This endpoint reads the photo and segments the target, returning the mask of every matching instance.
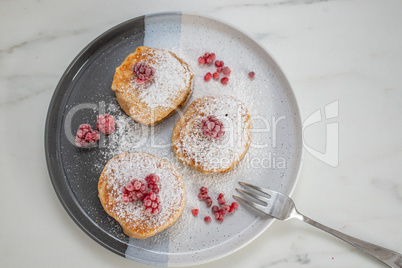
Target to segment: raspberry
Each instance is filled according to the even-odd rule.
[[[232,206],[226,205],[228,204],[224,204],[221,206],[221,210],[225,213],[228,213],[231,207]]]
[[[143,200],[145,212],[150,215],[154,215],[159,213],[160,209],[160,200],[159,198],[154,192],[150,192]]]
[[[224,67],[223,69],[223,73],[228,76],[230,75],[231,71],[229,67]]]
[[[160,190],[159,188],[159,184],[158,184],[160,180],[159,176],[155,174],[149,174],[145,179],[147,183],[147,185],[151,192],[158,194]]]
[[[155,74],[155,69],[152,67],[148,66],[148,64],[144,62],[138,62],[140,63],[135,63],[132,68],[132,70],[137,79],[137,83],[140,84],[142,84],[149,80],[153,79]]]
[[[131,183],[133,184],[134,190],[129,193],[129,197],[131,197],[134,201],[137,200],[143,201],[149,191],[148,190],[146,187],[144,182],[134,179]],[[126,187],[127,189],[127,186]]]
[[[254,79],[255,75],[255,72],[251,71],[253,72],[249,72],[248,75],[248,76],[250,79]]]
[[[221,79],[221,83],[224,85],[225,85],[229,82],[229,78],[228,77],[224,77]]]
[[[203,187],[200,188],[200,193],[207,194],[208,192],[208,188],[203,186]]]
[[[218,67],[216,71],[216,72],[221,73],[223,69],[222,67]]]
[[[206,223],[210,223],[211,221],[211,217],[207,216],[205,218],[204,216],[204,220]]]
[[[207,193],[199,193],[198,196],[199,199],[202,200],[207,199],[209,197]]]
[[[97,129],[101,131],[104,135],[107,135],[111,133],[115,130],[115,124],[116,124],[114,119],[113,116],[112,116],[108,114],[103,114],[105,115],[99,115],[97,119],[96,126]]]
[[[215,212],[215,219],[220,222],[223,222],[225,214],[222,210],[218,210],[220,211]]]
[[[209,197],[208,197],[205,199],[207,207],[211,207],[212,203],[212,199]]]
[[[191,211],[194,216],[198,216],[199,210],[197,209],[192,209]]]
[[[204,65],[205,63],[205,58],[204,57],[200,57],[198,58],[198,62],[200,65]]]
[[[157,174],[151,173],[153,174],[149,174],[145,179],[145,181],[149,184],[155,184],[159,182],[160,180],[159,176]]]
[[[212,205],[211,211],[214,213],[218,211],[219,211],[219,207],[215,205],[213,207]]]
[[[239,206],[237,202],[233,202],[230,207],[229,211],[227,212],[232,213],[234,212],[237,207],[238,209],[238,205]]]
[[[94,145],[100,137],[98,131],[92,129],[90,125],[88,124],[81,124],[78,129],[77,132],[75,140],[75,145],[78,147],[86,147],[92,145]]]
[[[214,80],[218,80],[220,76],[219,72],[214,72],[213,74],[213,78]]]
[[[222,205],[226,203],[224,196],[223,192],[222,194],[221,192],[218,197],[218,202],[221,206]]]
[[[204,56],[206,64],[210,65],[215,59],[216,58],[215,53],[210,53],[212,54],[206,53],[207,56],[205,58],[205,54]]]
[[[216,62],[215,60],[215,66],[218,67],[223,67],[224,66],[224,62],[222,61],[217,60]]]
[[[212,75],[209,71],[206,75],[205,73],[204,79],[205,81],[209,81],[212,77]]]
[[[216,139],[220,138],[225,134],[224,127],[223,123],[214,115],[210,115],[208,116],[202,120],[202,127],[201,125],[203,135],[209,137]]]

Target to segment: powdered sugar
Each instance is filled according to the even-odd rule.
[[[104,169],[104,176],[108,178],[106,189],[110,196],[115,197],[109,199],[109,203],[105,204],[115,216],[119,220],[125,220],[130,227],[145,232],[159,228],[168,222],[181,206],[184,199],[184,191],[182,182],[177,179],[178,174],[170,164],[157,157],[152,157],[148,154],[144,153],[137,153],[133,154],[123,153],[120,157],[111,159]],[[137,179],[145,182],[145,178],[151,173],[156,173],[160,178],[161,189],[158,195],[160,199],[160,212],[155,215],[149,215],[144,211],[142,202],[136,201],[129,203],[123,202],[123,194],[121,188],[134,179]]]
[[[159,50],[152,50],[152,62],[149,62],[149,66],[155,69],[155,75],[153,80],[143,84],[138,84],[134,79],[132,82],[132,86],[138,89],[140,99],[150,108],[156,108],[160,106],[167,107],[176,107],[174,101],[177,96],[181,95],[181,91],[186,90],[190,83],[191,76],[180,61],[171,54],[165,51]]]
[[[189,162],[194,163],[194,165],[200,167],[205,171],[213,172],[225,170],[229,168],[243,156],[245,150],[247,150],[250,134],[249,130],[250,124],[248,112],[244,104],[232,97],[228,96],[218,96],[214,97],[203,97],[201,102],[197,103],[195,106],[191,105],[189,109],[196,109],[195,113],[189,114],[185,113],[184,117],[188,117],[181,127],[178,139],[174,140],[174,145],[177,149],[177,154],[182,156]],[[216,139],[203,135],[202,123],[206,115],[214,115],[222,122],[226,133],[222,138]]]

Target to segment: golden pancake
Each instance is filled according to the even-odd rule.
[[[133,238],[143,239],[152,236],[174,224],[181,214],[185,205],[185,192],[183,180],[180,175],[172,165],[167,161],[147,153],[122,153],[109,161],[104,168],[99,180],[98,187],[98,194],[101,203],[106,212],[118,222],[122,227],[125,234]],[[146,177],[152,173],[158,175],[160,179],[158,197],[160,201],[159,209],[159,213],[151,215],[145,211],[144,206],[145,201],[138,200],[130,202],[124,202],[124,187],[134,179],[144,182]]]
[[[194,101],[175,125],[172,136],[172,141],[173,151],[180,160],[204,174],[214,172],[225,173],[234,167],[244,156],[249,146],[250,140],[250,134],[251,120],[247,109],[243,103],[235,98],[230,96],[205,96]],[[224,125],[224,135],[219,138],[214,138],[203,134],[203,120],[211,115],[216,117]]]
[[[141,46],[136,49],[133,53],[129,54],[120,66],[116,69],[111,89],[115,91],[116,97],[121,107],[125,113],[138,122],[149,126],[157,124],[180,108],[184,106],[192,92],[193,82],[193,73],[189,65],[170,51],[163,50]],[[144,63],[154,69],[154,77],[144,83],[139,83],[133,71],[133,65],[136,63]]]

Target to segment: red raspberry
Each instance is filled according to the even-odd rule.
[[[211,217],[207,216],[205,218],[204,216],[204,220],[206,223],[210,223],[211,221]]]
[[[149,80],[153,79],[155,74],[155,70],[154,68],[149,66],[147,63],[143,62],[138,62],[133,65],[132,70],[137,79],[136,80],[138,84],[142,84]]]
[[[77,132],[75,140],[75,145],[78,147],[85,147],[93,145],[99,140],[100,136],[99,137],[99,132],[95,130],[93,130],[89,124],[81,124],[78,129]]]
[[[208,188],[203,186],[203,187],[200,188],[200,193],[207,194],[208,192]]]
[[[212,199],[209,197],[208,197],[205,199],[207,207],[211,207],[212,203]]]
[[[200,65],[204,65],[205,63],[205,58],[204,57],[200,57],[198,58],[198,62]]]
[[[197,209],[192,209],[191,211],[194,216],[198,216],[199,210]]]
[[[203,200],[209,197],[207,193],[199,193],[198,196],[199,199],[202,200]]]
[[[99,115],[97,119],[96,128],[101,131],[104,135],[107,135],[111,133],[115,130],[115,124],[116,124],[114,119],[113,116],[112,116],[108,114],[103,114],[105,115]]]
[[[206,81],[209,81],[212,77],[212,75],[209,71],[204,77],[205,82]]]
[[[224,66],[223,71],[224,74],[229,76],[231,72],[230,68],[229,67],[225,67]]]
[[[218,67],[216,71],[216,72],[221,73],[223,69],[222,67]]]
[[[143,201],[144,205],[144,209],[147,214],[152,215],[158,214],[160,210],[160,200],[158,196],[153,192],[150,192],[144,199]]]
[[[226,205],[228,204],[224,204],[221,206],[221,210],[225,213],[228,213],[231,207],[232,206]]]
[[[223,222],[225,214],[222,210],[218,210],[220,211],[215,212],[215,219],[220,222]]]
[[[223,192],[222,194],[221,192],[218,196],[218,202],[221,206],[222,205],[226,203],[224,196]]]
[[[227,212],[232,213],[239,207],[237,206],[239,206],[237,202],[233,202],[230,207],[229,211]]]
[[[248,76],[250,79],[254,79],[255,75],[255,72],[251,71],[253,72],[249,72],[248,75]]]
[[[218,80],[220,76],[219,72],[214,72],[213,74],[213,78],[214,80]]]
[[[202,120],[201,129],[202,129],[202,133],[204,136],[211,137],[215,139],[221,138],[225,133],[224,126],[222,122],[214,115],[210,115],[208,116]]]
[[[229,82],[229,78],[228,77],[224,77],[221,79],[221,83],[224,85],[225,85]]]
[[[219,211],[219,207],[215,205],[213,207],[212,205],[211,211],[214,213],[218,211]]]
[[[215,66],[218,67],[223,67],[224,66],[224,62],[222,61],[217,60],[216,62],[215,60]]]
[[[215,57],[215,53],[210,53],[212,54],[208,54],[205,58],[205,60],[206,64],[210,65],[214,61],[216,56]]]

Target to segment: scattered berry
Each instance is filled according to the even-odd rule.
[[[200,192],[206,194],[208,193],[208,188],[203,186],[203,187],[200,188]]]
[[[226,203],[225,197],[224,199],[224,194],[222,193],[220,193],[218,197],[218,202],[221,206],[222,205]]]
[[[142,84],[149,80],[153,79],[155,74],[155,69],[152,67],[148,66],[148,64],[144,62],[134,63],[132,70],[137,79],[138,80],[136,80],[138,84]]]
[[[233,202],[230,207],[229,211],[227,212],[232,213],[239,207],[237,206],[239,206],[237,202]]]
[[[209,197],[207,193],[199,193],[198,196],[199,199],[202,200],[207,199]]]
[[[215,205],[213,207],[212,205],[211,211],[214,213],[218,211],[219,211],[219,207]]]
[[[97,117],[96,128],[101,131],[104,135],[107,135],[111,133],[115,130],[115,124],[116,124],[114,119],[113,116],[112,116],[108,114],[103,114],[105,115],[100,115]]]
[[[231,71],[229,67],[224,67],[223,69],[223,73],[228,76],[230,75]]]
[[[160,200],[159,198],[154,192],[150,192],[143,200],[145,212],[150,215],[154,215],[159,213],[160,209]]]
[[[222,61],[216,60],[215,62],[215,66],[218,67],[223,67],[224,66],[224,62]]]
[[[229,78],[228,77],[224,77],[221,79],[221,83],[224,85],[225,85],[229,82]]]
[[[209,81],[212,77],[212,75],[209,71],[206,75],[205,73],[204,79],[205,81]]]
[[[232,206],[226,205],[228,204],[224,204],[221,206],[221,210],[225,213],[228,213],[231,207]]]
[[[220,222],[223,222],[225,214],[224,211],[220,210],[216,212],[215,213],[215,219]]]
[[[205,199],[207,207],[211,207],[212,203],[212,199],[209,197],[208,197]]]
[[[204,65],[205,63],[205,58],[204,57],[200,57],[198,58],[198,62],[200,65]]]
[[[211,217],[207,216],[205,218],[204,216],[204,221],[208,223],[212,222],[211,221]]]
[[[75,145],[78,147],[85,147],[90,146],[94,144],[99,140],[100,136],[99,137],[99,132],[95,130],[93,130],[89,124],[81,124],[78,129],[77,132],[75,140]]]
[[[214,115],[210,115],[208,116],[202,120],[202,124],[201,126],[203,135],[209,137],[216,139],[220,138],[225,134],[224,127],[223,123]]]
[[[191,211],[194,216],[198,216],[199,210],[197,209],[192,209]]]
[[[216,71],[216,72],[221,73],[223,69],[222,67],[218,67]]]
[[[218,80],[220,76],[219,72],[214,72],[213,74],[213,78],[214,80]]]
[[[253,72],[249,72],[248,75],[248,76],[250,79],[254,79],[255,75],[255,72],[251,71]]]

